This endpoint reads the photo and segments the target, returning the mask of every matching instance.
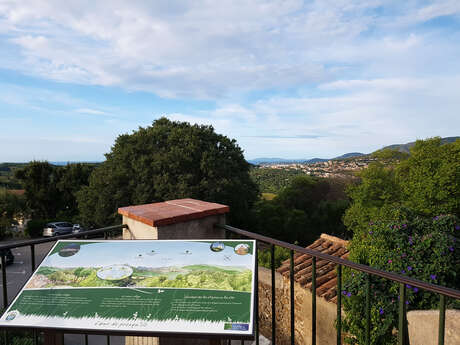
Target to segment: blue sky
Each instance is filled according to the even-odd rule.
[[[143,1],[94,1],[5,1],[0,3],[0,161],[28,161],[33,159],[57,161],[102,160],[117,136],[149,125],[162,115],[174,120],[213,125],[217,132],[237,140],[248,159],[264,156],[290,158],[332,157],[348,152],[370,152],[389,144],[402,143],[434,136],[460,136],[460,0],[419,1],[380,0],[254,1],[225,0]]]

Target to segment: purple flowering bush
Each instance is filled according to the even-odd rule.
[[[381,219],[370,222],[366,231],[355,232],[350,247],[350,260],[371,266],[379,269],[439,285],[458,289],[460,285],[460,220],[454,215],[441,215],[434,217],[425,217],[414,214],[407,210],[399,209],[392,221]],[[398,324],[399,283],[371,276],[371,344],[396,344],[396,336],[393,331]],[[366,274],[345,269],[342,298],[346,315],[343,326],[345,331],[350,334],[349,344],[365,344],[365,294]],[[406,285],[406,310],[438,308],[439,296],[410,285]],[[449,301],[448,308],[460,308],[460,301]]]

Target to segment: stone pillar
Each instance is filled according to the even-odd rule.
[[[225,238],[225,231],[221,229],[215,229],[214,224],[225,224],[225,214],[229,212],[229,206],[192,199],[180,199],[163,202],[118,208],[118,213],[123,216],[123,224],[128,225],[128,229],[123,229],[123,239],[127,240],[150,239],[157,239],[161,240],[174,239],[221,239]],[[198,339],[192,339],[137,337],[126,337],[126,345],[156,345],[183,344],[204,345],[219,344],[220,340]]]

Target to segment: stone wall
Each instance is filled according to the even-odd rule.
[[[408,324],[410,343],[412,345],[438,345],[438,334],[439,314],[439,310],[417,310],[415,311],[411,311],[407,313]],[[445,345],[460,345],[460,310],[446,310],[445,329]]]
[[[276,273],[275,279],[276,295],[275,299],[276,313],[276,343],[281,345],[290,344],[290,285],[289,280],[285,278],[280,274]],[[311,344],[312,329],[311,306],[311,292],[296,282],[294,287],[295,321],[295,344],[302,345],[307,345]],[[317,306],[316,341],[317,344],[332,345],[336,344],[336,334],[335,322],[337,310],[337,305],[327,301],[323,298],[317,296],[316,301]],[[266,337],[270,339],[272,330],[271,319],[271,271],[260,266],[259,271],[259,320],[260,332]]]

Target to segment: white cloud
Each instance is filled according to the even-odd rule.
[[[5,58],[8,67],[55,80],[88,84],[121,86],[128,89],[151,91],[163,97],[217,98],[254,90],[292,88],[307,84],[336,79],[338,68],[334,64],[360,65],[370,59],[394,58],[407,65],[400,57],[410,49],[421,48],[423,37],[412,35],[406,38],[391,34],[378,42],[379,35],[367,37],[369,30],[377,32],[394,19],[378,15],[373,11],[386,3],[379,1],[324,1],[304,2],[299,0],[279,1],[222,1],[197,0],[174,3],[167,1],[113,1],[109,7],[104,2],[68,1],[39,1],[5,2],[0,5],[0,28],[10,43],[21,49],[24,59],[15,65]],[[402,16],[417,15],[424,21],[440,15],[456,13],[457,7],[454,1],[447,1],[420,8],[386,4]]]
[[[435,136],[456,136],[460,127],[458,112],[460,105],[456,86],[460,84],[460,74],[449,77],[417,78],[358,80],[345,80],[323,85],[321,88],[329,92],[318,97],[276,97],[258,101],[245,107],[241,113],[246,114],[243,119],[236,118],[231,122],[230,131],[246,149],[247,156],[251,158],[270,155],[279,155],[292,158],[310,158],[316,156],[331,157],[347,152],[358,151],[371,152],[386,145],[409,142],[419,138],[425,138]],[[220,118],[220,114],[228,112],[225,105],[214,112],[210,121]]]
[[[110,116],[107,112],[95,109],[83,108],[79,108],[81,109],[76,109],[75,112],[85,114],[95,115]]]
[[[102,133],[108,126],[110,134],[103,134],[107,144],[123,130],[129,131],[152,120],[145,114],[158,110],[174,120],[213,125],[216,131],[237,139],[249,157],[277,154],[294,157],[330,156],[348,151],[370,151],[385,145],[436,135],[458,135],[458,92],[460,64],[460,32],[455,25],[443,25],[443,17],[448,16],[459,21],[460,3],[456,0],[419,1],[347,0],[264,0],[244,1],[240,0],[130,1],[112,0],[109,5],[101,1],[0,1],[0,66],[5,70],[13,70],[45,79],[74,84],[112,86],[126,90],[125,109],[114,109],[109,99],[87,101],[63,92],[0,83],[0,101],[14,109],[14,105],[38,112],[88,119],[91,115],[93,127]],[[177,109],[172,101],[155,109],[155,101],[134,106],[129,97],[131,91],[153,92],[161,98],[179,98]],[[191,99],[210,99],[203,108]]]

